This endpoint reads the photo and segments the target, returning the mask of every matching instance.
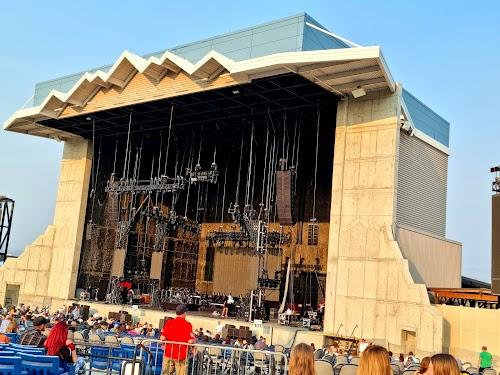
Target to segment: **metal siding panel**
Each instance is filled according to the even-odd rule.
[[[398,224],[405,225],[431,233],[441,237],[445,237],[446,229],[447,172],[448,168],[448,159],[447,155],[415,137],[411,137],[401,132],[400,140],[396,220]]]
[[[416,128],[448,147],[449,145],[449,132],[450,124],[443,118],[433,111],[405,89],[403,89],[403,98],[406,104]]]
[[[337,39],[312,28],[306,25],[304,31],[303,43],[302,50],[305,51],[316,50],[333,49],[346,48],[346,44]]]
[[[251,54],[251,58],[263,56],[275,53],[278,49],[282,52],[291,52],[296,51],[297,45],[296,41],[296,37],[292,37],[285,39],[271,42],[264,44],[252,46]]]
[[[175,47],[169,50],[193,63],[197,62],[207,53],[213,49],[234,60],[239,61],[253,57],[258,57],[281,52],[299,51],[302,47],[302,40],[304,28],[305,13],[230,33]],[[53,88],[66,93],[85,72],[81,72],[37,84],[35,88],[34,105],[39,105]],[[99,70],[106,71],[113,65],[107,65],[102,67],[89,70],[90,73]],[[145,55],[142,57],[161,56],[166,50]],[[60,84],[64,79],[64,85]]]

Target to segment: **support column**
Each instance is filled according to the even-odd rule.
[[[85,218],[91,171],[91,142],[82,139],[65,142],[62,160],[54,218],[55,233],[48,289],[48,295],[51,297],[65,299],[74,297],[82,242],[85,223]]]
[[[441,351],[442,333],[442,318],[438,311],[430,305],[425,286],[414,284],[408,269],[408,263],[403,257],[397,243],[393,238],[392,227],[395,221],[398,161],[400,101],[399,93],[377,92],[358,99],[342,101],[338,104],[333,174],[325,313],[325,334],[334,335],[340,327],[339,335],[361,337],[369,339],[379,339],[393,350],[397,350],[403,345],[402,336],[408,332],[416,335],[416,346],[420,353]]]

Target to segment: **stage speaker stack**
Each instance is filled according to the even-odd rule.
[[[500,194],[496,194],[492,196],[492,268],[491,275],[492,293],[500,296]]]
[[[295,216],[295,211],[293,195],[293,190],[294,178],[292,171],[288,170],[276,171],[276,199],[277,211],[280,225],[286,225],[290,226],[295,224],[296,221]]]
[[[111,272],[111,276],[119,277],[123,277],[124,273],[124,267],[125,263],[126,251],[125,249],[118,248],[114,250],[112,263]]]
[[[156,252],[156,251],[152,253],[150,271],[150,279],[159,280],[161,279],[162,266],[163,260],[163,252]]]
[[[89,310],[90,312],[90,306],[88,305],[79,305],[80,313],[80,315],[84,321],[88,320],[90,316]]]

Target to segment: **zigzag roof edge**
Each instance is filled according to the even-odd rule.
[[[162,65],[167,60],[191,76],[213,58],[231,74],[243,73],[249,75],[267,70],[272,71],[277,65],[285,68],[295,64],[304,65],[333,61],[351,61],[361,59],[378,59],[382,70],[386,73],[387,83],[391,88],[394,83],[387,66],[379,61],[383,58],[379,45],[368,47],[347,48],[331,50],[302,51],[294,52],[284,52],[238,61],[234,61],[221,53],[211,50],[194,64],[167,50],[161,57],[151,57],[147,59],[125,50],[115,62],[107,73],[99,70],[93,73],[85,72],[66,94],[52,89],[39,106],[30,108],[30,110],[38,110],[37,115],[52,116],[50,112],[44,113],[45,108],[53,112],[56,108],[46,108],[54,97],[64,105],[68,104],[68,100],[82,85],[86,81],[95,86],[102,86],[102,83],[112,85],[117,83],[110,79],[125,59],[137,72],[143,72],[152,64]],[[15,112],[4,124],[6,130],[17,120],[27,116],[23,110]],[[102,80],[101,84],[94,82],[98,79]],[[81,102],[85,103],[90,98],[86,98]],[[58,118],[56,113],[53,118]]]
[[[147,60],[140,56],[125,50],[115,62],[108,72],[98,71],[91,73],[86,71],[67,93],[53,90],[48,94],[41,104],[43,110],[53,97],[55,97],[66,104],[68,100],[80,87],[86,81],[92,84],[97,84],[93,82],[97,77],[106,83],[110,83],[109,80],[122,63],[124,61],[129,62],[137,72],[143,73],[153,61],[151,57]],[[227,69],[229,65],[235,65],[234,61],[213,50],[209,52],[195,64],[193,64],[179,56],[169,51],[165,52],[159,61],[162,63],[168,59],[184,71],[190,75],[194,73],[208,61],[213,58]]]

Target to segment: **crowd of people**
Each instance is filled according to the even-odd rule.
[[[390,363],[395,363],[392,353],[382,346],[374,345],[368,345],[361,353],[356,375],[393,375],[394,373]],[[456,358],[449,354],[442,353],[423,358],[416,373],[428,375],[460,375],[462,371]],[[312,346],[302,343],[295,346],[291,352],[288,371],[289,375],[316,375],[315,365],[314,350]],[[482,372],[486,368],[491,367],[491,355],[482,355],[486,351],[485,347],[481,353],[480,363],[483,365],[488,365],[488,367],[480,367],[478,372]],[[409,356],[411,361],[415,359],[411,352]],[[482,362],[484,356],[487,362]],[[402,360],[401,355],[398,360]]]
[[[163,341],[189,344],[194,343],[252,350],[272,350],[263,336],[238,337],[222,336],[224,326],[219,320],[213,331],[201,328],[195,330],[186,318],[188,310],[185,304],[178,305],[176,309],[176,318],[167,320],[160,333],[152,324],[144,323],[131,324],[114,319],[105,319],[96,313],[85,321],[77,304],[65,307],[51,313],[49,308],[32,308],[21,304],[16,307],[0,308],[0,343],[9,343],[9,334],[19,334],[18,344],[45,348],[48,355],[58,356],[62,363],[75,367],[76,374],[85,372],[85,361],[78,357],[75,344],[68,335],[72,331],[86,332],[87,336],[96,335],[103,339],[109,335],[158,337]],[[393,375],[392,365],[397,364],[401,370],[417,368],[418,374],[435,375],[458,375],[461,371],[461,364],[449,354],[439,354],[419,360],[413,353],[395,355],[384,348],[361,339],[357,344],[357,352],[359,359],[357,375]],[[299,344],[291,349],[288,372],[292,375],[304,374],[315,375],[315,360],[327,360],[335,364],[335,358],[341,356],[352,359],[352,352],[343,350],[336,341],[321,349],[321,356],[313,345]],[[187,365],[188,345],[166,343],[164,349],[163,374],[173,374],[182,375],[186,373]],[[479,372],[492,367],[492,355],[483,347],[477,363]]]
[[[97,313],[85,321],[77,304],[63,307],[51,313],[49,308],[32,308],[23,304],[6,308],[0,307],[0,343],[11,343],[8,334],[18,334],[17,344],[45,348],[48,355],[58,356],[63,364],[75,367],[75,373],[83,373],[85,364],[83,359],[78,357],[75,344],[69,337],[70,332],[82,332],[86,338],[93,334],[98,336],[103,341],[107,335],[147,336],[152,337],[158,337],[158,330],[154,328],[152,324],[134,324],[122,322],[116,319],[105,319]]]

